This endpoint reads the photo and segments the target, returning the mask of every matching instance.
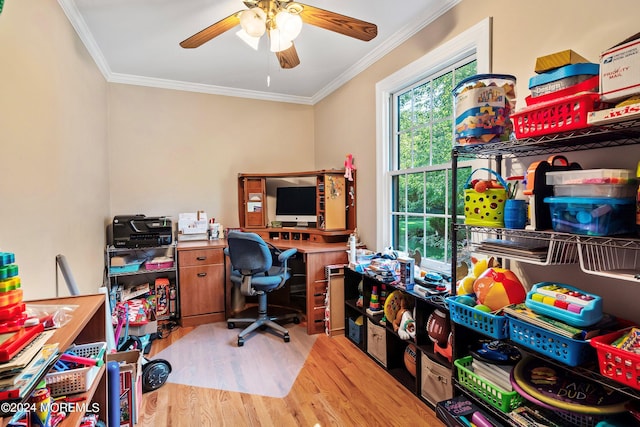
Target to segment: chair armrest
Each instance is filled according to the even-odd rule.
[[[291,248],[282,252],[278,255],[278,259],[282,264],[292,256],[297,253],[297,249],[295,248]]]
[[[229,248],[227,247],[226,246],[223,250],[224,255],[228,257],[229,255]]]

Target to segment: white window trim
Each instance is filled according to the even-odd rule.
[[[454,58],[467,56],[476,52],[477,74],[491,73],[491,28],[492,18],[488,17],[449,41],[439,46],[417,60],[399,70],[376,84],[376,186],[378,195],[376,208],[377,216],[377,231],[376,248],[382,248],[390,246],[391,238],[391,203],[389,190],[391,183],[391,176],[389,172],[389,146],[392,133],[389,124],[390,109],[389,100],[393,93],[429,74],[439,67],[442,62],[447,62]]]

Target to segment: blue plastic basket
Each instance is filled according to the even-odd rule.
[[[580,365],[586,361],[595,359],[594,349],[590,345],[589,341],[577,340],[559,335],[551,332],[545,329],[509,316],[508,315],[509,339],[518,344],[533,350],[541,354],[570,366],[576,366]]]
[[[507,319],[505,316],[484,312],[457,301],[458,296],[447,297],[451,320],[456,323],[463,325],[495,339],[500,339],[507,338],[509,333],[507,325]]]

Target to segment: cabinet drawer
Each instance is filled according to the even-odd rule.
[[[221,264],[224,262],[224,254],[222,249],[204,249],[200,250],[178,251],[179,267],[186,267],[202,265]]]

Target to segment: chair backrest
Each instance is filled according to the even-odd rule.
[[[249,232],[231,231],[227,237],[229,256],[233,269],[237,270],[243,275],[252,275],[267,272],[272,266],[273,260],[270,248],[262,238],[258,234]]]

